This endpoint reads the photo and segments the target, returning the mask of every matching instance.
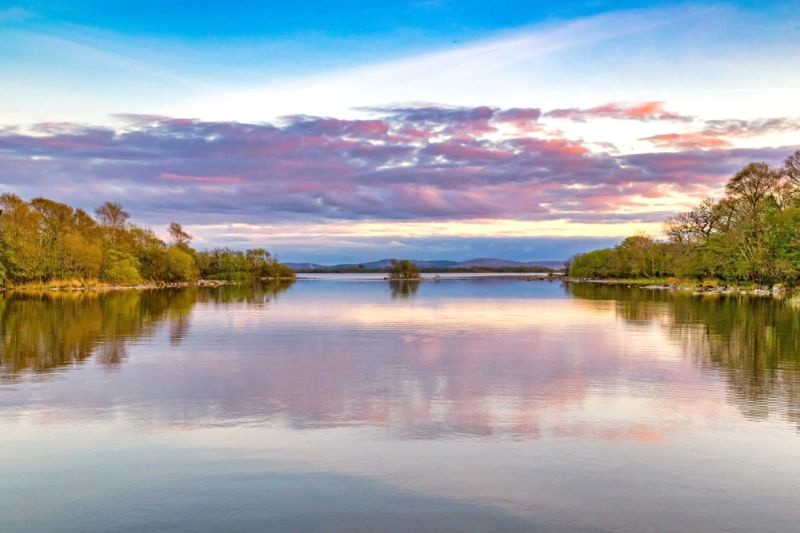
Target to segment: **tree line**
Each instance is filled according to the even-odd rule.
[[[192,238],[178,223],[171,223],[168,230],[169,242],[162,240],[150,229],[129,222],[130,214],[117,202],[106,202],[95,210],[94,216],[81,209],[41,197],[26,201],[14,194],[1,194],[0,199],[0,284],[4,286],[31,284],[45,284],[68,281],[83,284],[94,281],[117,285],[136,285],[146,282],[176,282],[206,279],[240,280],[252,277],[281,278],[293,277],[294,273],[264,249],[252,249],[244,252],[221,248],[208,251],[197,251],[190,246]]]
[[[772,167],[762,162],[750,163],[734,175],[726,184],[724,197],[717,202],[707,198],[691,210],[669,218],[664,223],[665,239],[660,240],[641,234],[627,238],[614,248],[601,249],[572,257],[567,269],[571,276],[582,278],[644,278],[675,277],[691,279],[714,279],[729,282],[775,283],[798,284],[800,280],[800,150],[786,159],[781,167]]]

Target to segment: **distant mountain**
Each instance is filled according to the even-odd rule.
[[[458,268],[510,268],[533,267],[543,267],[547,268],[560,269],[564,267],[564,261],[534,261],[524,262],[493,258],[477,258],[457,263]]]
[[[286,266],[297,272],[316,270],[331,268],[331,267],[319,264],[311,263],[285,263]]]
[[[456,269],[501,269],[535,267],[549,268],[559,270],[564,268],[564,262],[548,260],[523,262],[496,258],[477,258],[464,261],[432,260],[410,260],[423,270],[439,269],[443,270]],[[330,271],[375,270],[385,270],[391,267],[391,259],[383,259],[377,261],[358,263],[330,265],[324,265],[313,263],[286,263],[289,267],[298,272],[302,272],[326,270]]]

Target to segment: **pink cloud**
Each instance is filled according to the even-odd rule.
[[[567,108],[551,110],[543,115],[547,117],[570,120],[580,122],[585,122],[591,119],[606,119],[648,121],[691,121],[692,117],[665,110],[663,102],[654,101],[639,103],[609,103],[590,108]]]
[[[671,133],[651,136],[641,139],[649,142],[658,147],[685,149],[689,150],[700,149],[711,149],[726,148],[731,146],[730,142],[715,135],[703,133]]]
[[[651,136],[641,139],[650,142],[655,146],[663,148],[671,148],[683,150],[727,148],[733,145],[729,139],[742,138],[749,138],[776,133],[800,131],[800,119],[790,118],[772,118],[770,119],[744,120],[716,120],[706,121],[703,129],[698,131],[682,133],[670,133]]]
[[[391,108],[369,121],[302,116],[286,117],[278,124],[215,122],[154,116],[124,116],[126,127],[120,130],[71,124],[43,124],[33,135],[11,128],[0,131],[0,170],[6,182],[24,195],[35,196],[45,191],[66,191],[62,199],[90,209],[109,190],[132,210],[140,207],[150,213],[183,211],[199,220],[239,217],[258,223],[300,217],[356,219],[459,219],[481,217],[540,219],[569,216],[572,220],[651,220],[652,211],[635,211],[642,197],[652,198],[675,192],[703,197],[713,193],[733,172],[750,160],[782,161],[795,147],[742,150],[725,145],[715,131],[762,131],[787,126],[789,119],[743,123],[739,121],[707,122],[706,131],[696,134],[665,134],[647,139],[661,146],[674,146],[677,152],[626,154],[565,136],[518,128],[517,123],[537,126],[541,112],[535,108],[498,109],[489,107],[461,108],[428,106],[423,108]],[[615,104],[587,110],[598,116],[668,117],[659,102],[625,106]],[[501,124],[515,126],[512,134],[492,135]],[[182,195],[167,194],[177,184],[189,185]],[[625,218],[614,212],[622,205],[629,208]]]

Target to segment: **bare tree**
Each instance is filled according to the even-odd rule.
[[[106,202],[95,210],[95,214],[100,225],[107,229],[112,247],[116,246],[120,232],[124,230],[126,222],[129,218],[129,213],[123,209],[121,204],[116,202]]]
[[[704,243],[716,228],[718,216],[714,208],[714,202],[710,199],[705,199],[698,206],[687,212],[668,218],[665,224],[665,230],[671,241],[680,244]]]
[[[182,226],[179,223],[173,222],[169,226],[168,231],[171,237],[174,244],[179,247],[187,247],[191,241],[192,235],[183,230]]]
[[[800,149],[787,158],[782,169],[783,173],[794,186],[794,188],[800,191]]]
[[[123,228],[129,217],[129,213],[122,208],[121,204],[114,202],[106,202],[95,210],[95,211],[99,224],[108,228],[117,230]]]

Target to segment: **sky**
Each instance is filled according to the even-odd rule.
[[[638,231],[659,237],[663,219],[708,197],[719,198],[727,178],[754,159],[776,165],[800,147],[800,3],[795,1],[735,2],[527,2],[458,0],[258,2],[70,0],[66,2],[0,2],[0,190],[29,198],[45,196],[90,210],[106,200],[122,202],[136,223],[150,225],[163,236],[168,222],[178,221],[193,234],[195,247],[265,247],[286,261],[332,263],[399,257],[459,260],[486,256],[523,260],[564,259],[578,252],[610,245]]]

